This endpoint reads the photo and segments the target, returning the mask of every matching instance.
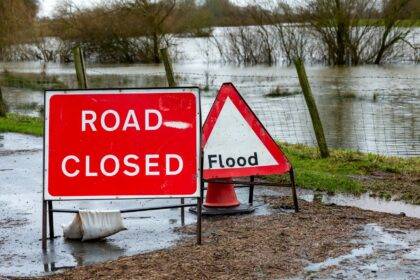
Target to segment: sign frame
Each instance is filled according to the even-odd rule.
[[[188,92],[196,94],[197,114],[196,118],[197,122],[198,137],[197,142],[197,183],[198,181],[196,192],[197,196],[164,196],[168,199],[173,199],[180,197],[180,204],[145,208],[144,207],[132,209],[122,209],[120,213],[126,213],[147,211],[178,208],[181,208],[181,224],[184,225],[185,217],[185,207],[197,206],[197,223],[196,227],[197,243],[199,246],[202,242],[202,206],[204,189],[203,170],[203,161],[202,157],[203,153],[201,146],[202,127],[201,108],[201,93],[199,87],[135,87],[133,88],[103,88],[81,89],[69,89],[59,90],[51,89],[48,92],[58,92],[64,94],[86,91],[92,92],[99,91],[111,91],[115,93],[120,93],[130,91],[154,91],[162,93],[162,91],[172,91]],[[117,196],[88,198],[84,197],[80,199],[74,197],[71,199],[49,199],[45,197],[45,175],[47,174],[45,169],[46,165],[45,157],[46,143],[46,132],[48,126],[44,125],[43,153],[43,173],[42,212],[41,243],[42,249],[45,254],[47,247],[47,239],[52,240],[56,238],[54,231],[54,213],[77,213],[78,209],[53,209],[53,202],[55,201],[102,200],[106,200],[143,199],[143,197],[133,196]],[[47,102],[47,91],[44,91],[44,100],[46,109],[48,105],[48,110],[44,122],[48,124],[47,114],[49,114],[49,103]],[[196,204],[186,204],[184,198],[196,199]],[[147,198],[153,198],[158,199],[164,197],[155,197],[147,196]]]
[[[160,199],[165,198],[169,199],[174,198],[202,198],[201,186],[202,178],[202,152],[201,145],[202,131],[201,108],[201,95],[199,87],[133,87],[131,88],[100,88],[78,89],[67,89],[59,90],[53,89],[44,91],[45,116],[44,121],[43,158],[43,201],[64,201],[87,200],[112,200],[135,199]],[[193,93],[195,97],[196,109],[196,139],[197,143],[196,148],[196,189],[193,194],[183,195],[111,195],[89,196],[54,196],[48,193],[48,187],[49,139],[50,102],[51,96],[74,94],[72,95],[95,94],[152,94],[154,93]]]

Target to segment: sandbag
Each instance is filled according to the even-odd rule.
[[[126,229],[123,224],[121,214],[121,212],[117,210],[79,210],[79,214],[78,212],[71,223],[67,225],[63,225],[63,235],[65,238],[83,240],[81,241],[91,240],[103,238],[114,234]]]

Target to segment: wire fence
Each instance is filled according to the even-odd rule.
[[[420,156],[420,100],[419,79],[413,76],[401,75],[354,75],[350,76],[340,75],[327,76],[317,75],[308,75],[311,85],[315,94],[328,145],[335,148],[341,148],[392,156]],[[233,82],[270,133],[278,141],[316,146],[316,141],[309,113],[300,88],[297,76],[291,75],[228,74],[204,72],[175,72],[179,84],[199,86],[202,90],[203,117],[206,116],[221,84],[227,81]],[[96,88],[166,86],[166,77],[163,71],[140,73],[111,74],[110,72],[96,68],[87,70],[89,87]],[[12,88],[22,88],[40,91],[46,89],[73,88],[77,87],[76,76],[68,74],[55,77],[28,76],[24,77],[9,76],[5,85]]]

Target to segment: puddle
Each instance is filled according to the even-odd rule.
[[[173,229],[180,226],[180,209],[173,209],[124,214],[124,224],[128,229],[99,242],[84,242],[67,241],[60,237],[48,243],[48,252],[42,255],[40,239],[41,233],[42,162],[42,138],[9,133],[0,135],[1,151],[31,150],[31,152],[25,152],[0,155],[0,174],[1,178],[0,195],[0,276],[37,276],[64,268],[101,262],[116,259],[120,257],[166,248],[172,245],[184,236]],[[54,207],[58,208],[75,209],[81,208],[90,209],[112,209],[149,207],[177,203],[173,200],[162,199],[158,200],[145,199],[144,200],[104,201],[78,201],[54,202]],[[263,189],[255,189],[255,200],[256,210],[254,215],[265,215],[270,213],[268,207],[263,204],[262,193],[267,194]],[[73,214],[58,213],[54,215],[55,235],[62,235],[61,225],[69,223],[73,218]],[[193,224],[196,220],[196,216],[185,209],[185,224]],[[248,189],[238,189],[237,193],[240,200],[245,202],[248,198]]]
[[[354,249],[348,254],[339,256],[335,258],[330,258],[320,263],[311,263],[305,267],[306,274],[305,278],[312,279],[369,279],[373,278],[382,279],[415,279],[420,273],[420,230],[412,230],[408,231],[387,229],[375,224],[366,224],[359,234],[360,238],[352,241],[362,247]]]
[[[393,214],[399,214],[403,213],[409,217],[420,218],[420,206],[406,203],[402,201],[385,200],[380,198],[372,197],[367,193],[357,196],[342,194],[329,195],[327,194],[305,189],[297,189],[298,198],[309,202],[318,201],[328,205],[329,204],[334,204],[340,206],[350,206],[362,209]],[[290,195],[290,188],[279,188],[278,191],[279,195]]]
[[[40,150],[43,148],[43,137],[38,137],[21,134],[13,133],[0,133],[0,153],[9,152],[23,151]]]
[[[334,204],[342,206],[352,206],[366,210],[382,212],[394,214],[399,214],[403,213],[409,217],[420,218],[420,206],[409,204],[402,201],[389,201],[378,198],[371,197],[369,194],[363,194],[358,197],[348,195],[338,194],[333,196],[324,194],[321,199],[322,203],[329,204]]]

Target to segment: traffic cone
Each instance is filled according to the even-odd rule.
[[[218,179],[220,183],[209,182],[207,187],[207,191],[205,199],[202,210],[202,215],[209,216],[223,215],[227,215],[244,214],[253,212],[255,209],[252,205],[248,204],[241,204],[238,199],[231,178],[224,179]],[[192,213],[197,213],[197,207],[193,207],[189,209]]]
[[[228,207],[235,207],[241,205],[237,197],[234,189],[234,185],[231,183],[233,179],[222,179],[227,183],[217,183],[209,182],[208,185],[207,192],[204,204],[205,207],[223,208]]]

